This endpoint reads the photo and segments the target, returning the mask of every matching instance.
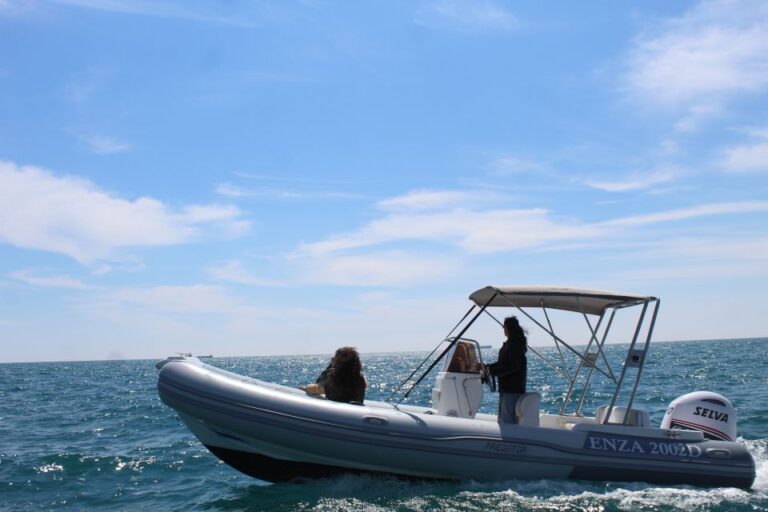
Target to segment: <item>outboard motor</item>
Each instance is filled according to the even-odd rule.
[[[478,347],[476,342],[462,340],[457,343],[447,355],[445,362],[436,379],[436,384],[432,391],[432,397],[433,407],[439,415],[469,418],[474,418],[480,406],[483,394],[481,379],[482,375]]]
[[[679,397],[670,403],[661,424],[662,429],[677,429],[701,431],[707,439],[730,441],[735,441],[737,432],[737,421],[736,412],[731,402],[720,394],[706,391],[697,391]]]

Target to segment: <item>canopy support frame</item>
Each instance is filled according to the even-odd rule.
[[[459,334],[449,341],[448,345],[416,381],[406,392],[400,402],[408,398],[410,394],[422,381],[429,373],[442,359],[458,341],[462,339],[463,336],[466,332],[474,323],[486,309],[490,303],[494,300],[497,294],[495,292],[491,297],[480,309],[468,323],[463,328]],[[451,332],[451,333],[458,327],[474,308],[473,306],[462,319]],[[432,355],[436,350],[445,339],[433,350]],[[398,390],[403,386],[408,379],[402,383]]]
[[[591,333],[590,340],[583,355],[556,334],[545,305],[542,298],[541,304],[548,326],[545,326],[520,306],[516,305],[500,288],[490,287],[494,290],[492,299],[498,296],[535,324],[552,338],[564,362],[559,346],[560,342],[580,359],[579,366],[571,379],[570,372],[565,374],[538,351],[533,350],[546,364],[554,369],[570,384],[568,394],[561,409],[563,415],[569,402],[581,368],[588,365],[590,369],[575,414],[581,415],[588,387],[595,370],[613,382],[615,387],[607,413],[603,422],[606,423],[616,405],[624,383],[629,362],[637,345],[639,335],[645,323],[648,306],[653,302],[654,308],[649,328],[643,344],[642,358],[636,365],[638,370],[628,404],[628,410],[633,405],[641,374],[645,364],[661,300],[651,296],[640,299],[635,298],[606,306],[600,314],[594,329],[586,313],[580,305],[580,299],[576,295],[576,301]],[[608,334],[612,329],[616,310],[642,305],[642,310],[636,324],[633,336],[620,376],[616,378],[604,349]],[[598,357],[602,359],[607,369],[607,373],[597,365],[597,359],[593,362],[586,358],[593,341],[597,347]],[[600,337],[600,328],[605,318],[608,308],[612,311],[605,329]],[[484,307],[485,312],[498,323],[501,323],[487,310],[488,302]],[[630,419],[628,413],[624,418],[623,425]]]
[[[556,339],[572,352],[583,362],[589,362],[583,355],[573,348],[566,342],[564,340],[548,329],[526,311],[512,302],[510,299],[502,294],[497,289],[497,294],[501,296],[505,300],[513,307],[533,322],[540,328],[547,333],[554,339]],[[609,379],[612,377],[599,368],[595,368]]]
[[[617,309],[612,309],[608,322],[603,334],[601,341],[597,343],[598,350],[601,355],[606,366],[611,374],[614,375],[612,371],[606,355],[602,349],[604,345],[611,327]],[[590,383],[593,372],[593,368],[590,369],[585,382],[581,397],[577,406],[576,413],[578,415],[582,415],[582,409],[586,397],[586,393]],[[585,319],[589,324],[589,322],[585,315]],[[595,335],[597,332],[597,327],[595,330]]]

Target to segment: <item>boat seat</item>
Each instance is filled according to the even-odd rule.
[[[642,410],[632,409],[627,414],[627,408],[622,406],[614,406],[607,423],[612,424],[623,424],[626,416],[627,418],[626,426],[645,427],[650,427],[650,422],[648,413]],[[601,425],[605,421],[609,406],[602,406],[597,409],[596,418],[596,423]]]
[[[515,406],[515,413],[517,417],[519,425],[537,427],[539,426],[539,411],[541,395],[535,392],[522,394]]]

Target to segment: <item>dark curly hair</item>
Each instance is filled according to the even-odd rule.
[[[333,380],[337,383],[343,386],[353,386],[360,378],[362,370],[362,366],[358,352],[354,347],[341,347],[335,351],[332,373]]]
[[[522,343],[527,346],[527,339],[525,331],[520,325],[518,320],[516,316],[511,316],[504,319],[503,325],[506,330],[507,334],[509,340]]]

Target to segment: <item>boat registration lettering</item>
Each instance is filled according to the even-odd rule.
[[[527,453],[527,447],[523,445],[519,445],[506,443],[490,442],[486,442],[483,449],[486,451],[502,454],[515,455],[523,455]]]
[[[587,449],[641,456],[646,455],[661,457],[701,457],[702,450],[698,445],[676,441],[660,441],[620,436],[613,436],[594,434],[588,434],[584,447]]]

